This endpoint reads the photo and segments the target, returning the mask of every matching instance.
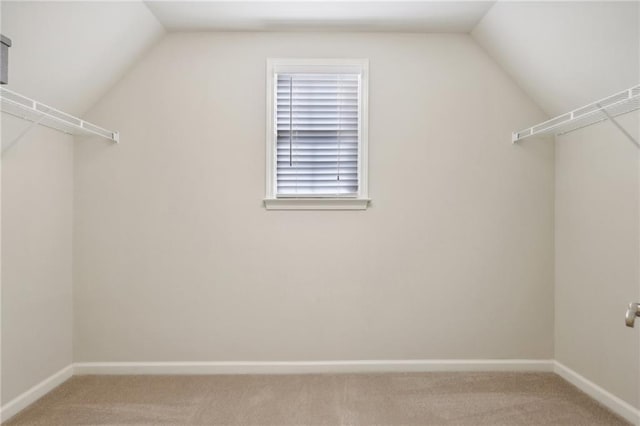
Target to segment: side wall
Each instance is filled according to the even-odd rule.
[[[366,34],[193,33],[167,35],[87,116],[91,120],[121,131],[122,143],[116,147],[103,143],[77,144],[76,154],[74,306],[75,312],[74,359],[78,361],[183,361],[516,358],[552,359],[553,355],[553,146],[548,142],[511,146],[510,131],[542,119],[542,113],[468,35]],[[265,62],[267,57],[353,57],[370,59],[370,194],[374,202],[368,211],[266,211],[263,207],[265,169]]]
[[[631,404],[639,408],[640,361],[638,327],[632,329],[624,327],[624,313],[627,303],[640,300],[640,199],[639,165],[640,151],[608,121],[557,138],[556,149],[556,303],[555,338],[556,360]],[[638,139],[640,122],[637,112],[620,118],[620,122]]]
[[[16,144],[2,155],[2,276],[1,299],[2,371],[1,380],[3,405],[38,383],[72,363],[72,299],[73,137],[41,127],[35,127]],[[28,123],[3,114],[2,119],[2,140],[4,145],[15,138]]]
[[[2,323],[1,400],[4,405],[33,386],[72,362],[72,307],[73,137],[37,126],[15,146],[2,155]],[[13,43],[9,51],[9,89],[72,114],[81,115],[119,79],[138,56],[163,36],[164,29],[142,1],[112,2],[30,2],[3,0],[0,4],[2,34],[11,38]],[[2,144],[7,143],[29,124],[2,113]],[[12,405],[3,415],[16,410],[18,406]]]

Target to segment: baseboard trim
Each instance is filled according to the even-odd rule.
[[[553,360],[526,360],[516,359],[494,360],[362,360],[340,361],[260,361],[184,362],[89,362],[72,364],[55,373],[12,400],[0,408],[0,422],[6,421],[70,378],[74,375],[112,375],[135,374],[158,375],[191,374],[291,374],[336,373],[397,372],[480,372],[484,371],[525,372],[554,372],[617,414],[634,424],[640,424],[640,410],[607,391],[561,363]]]
[[[74,370],[77,375],[158,374],[294,374],[319,373],[397,372],[474,371],[542,371],[549,372],[553,371],[553,360],[356,360],[352,361],[270,361],[262,362],[258,361],[224,362],[91,362],[74,364]]]
[[[29,389],[4,405],[0,409],[0,423],[4,422],[14,416],[22,410],[36,401],[55,388],[60,385],[73,376],[74,372],[74,368],[73,365],[69,365],[40,382]]]
[[[603,388],[594,383],[570,368],[557,361],[554,361],[554,372],[573,385],[594,399],[631,423],[640,425],[640,410],[636,408]]]

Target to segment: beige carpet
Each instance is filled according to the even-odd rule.
[[[395,374],[196,376],[76,376],[6,423],[12,426],[27,425],[330,425],[625,425],[625,422],[552,373],[407,373]]]

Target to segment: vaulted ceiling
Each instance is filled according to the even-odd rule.
[[[1,32],[13,40],[9,53],[9,89],[73,114],[80,115],[105,94],[108,90],[144,52],[161,38],[166,31],[142,1],[115,2],[50,2],[6,1],[1,1]]]
[[[415,32],[470,32],[492,5],[493,1],[313,1],[254,1],[232,2],[174,1],[146,1],[149,8],[169,31],[320,31],[392,31]]]
[[[486,14],[471,34],[549,116],[554,116],[597,100],[640,83],[640,2],[499,2]]]
[[[129,67],[168,31],[363,31],[444,32],[469,33],[550,117],[629,87],[640,82],[640,4],[636,2],[560,2],[354,1],[201,1],[130,1],[24,2],[2,0],[1,7],[1,32],[14,40],[10,55],[10,88],[56,107],[80,115],[104,95]]]

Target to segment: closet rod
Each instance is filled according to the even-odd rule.
[[[108,130],[79,118],[17,93],[0,86],[0,102],[2,112],[25,120],[31,122],[31,125],[3,149],[3,152],[18,141],[22,137],[34,126],[40,125],[54,129],[68,134],[77,135],[98,136],[109,140],[116,143],[119,143],[119,132]]]
[[[591,125],[602,121],[609,120],[628,138],[637,146],[640,148],[639,142],[620,125],[614,118],[640,109],[640,84],[628,89],[607,97],[551,119],[544,122],[512,134],[512,142],[515,143],[534,136],[551,134],[556,135],[562,135]]]

